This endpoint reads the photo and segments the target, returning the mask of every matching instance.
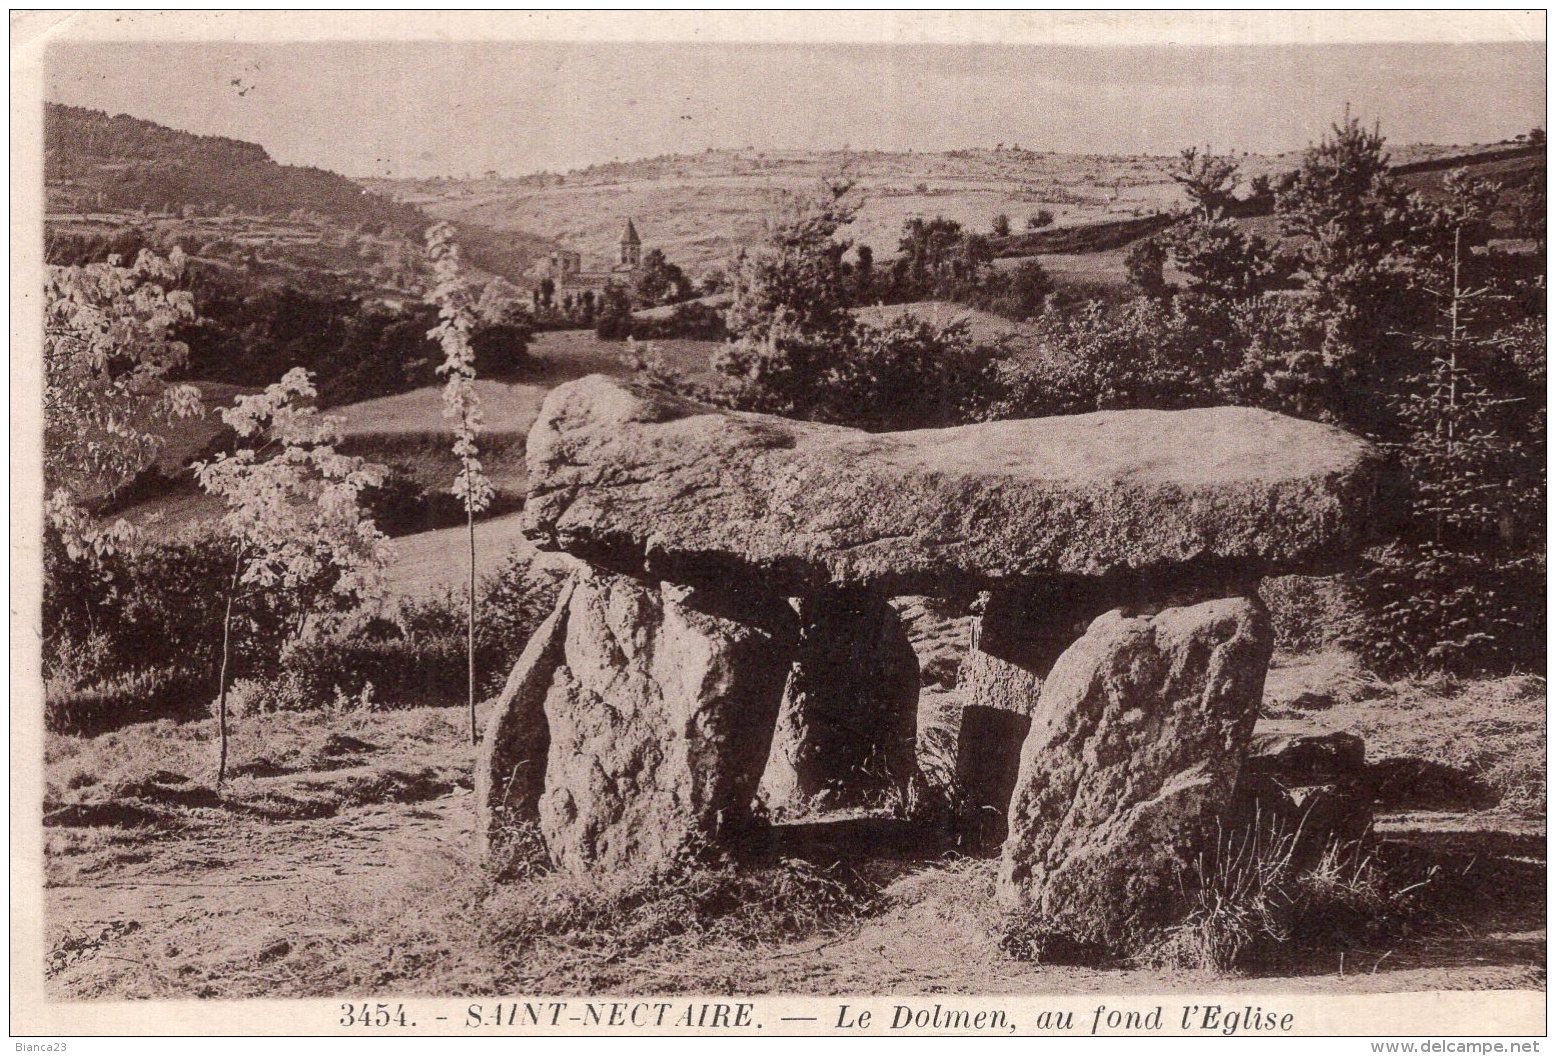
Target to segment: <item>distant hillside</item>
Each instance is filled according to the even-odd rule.
[[[277,164],[260,145],[222,137],[195,135],[125,115],[111,117],[99,111],[50,103],[45,106],[45,183],[50,213],[143,209],[171,213],[189,211],[284,215],[305,209],[347,224],[362,223],[407,234],[418,233],[427,224],[424,214],[412,207],[366,191],[348,178],[324,170]]]
[[[1182,203],[1180,189],[1167,177],[1167,157],[1060,154],[1014,146],[942,152],[714,150],[593,166],[569,172],[472,179],[369,180],[364,185],[440,217],[476,223],[526,239],[552,240],[578,250],[596,262],[612,260],[623,217],[632,216],[646,244],[659,247],[694,276],[729,259],[741,247],[761,237],[764,222],[782,193],[810,193],[822,179],[842,174],[855,181],[864,204],[847,237],[871,246],[879,260],[894,255],[904,222],[911,217],[945,216],[973,231],[988,232],[996,214],[1006,214],[1016,235],[1025,236],[1027,219],[1042,209],[1054,215],[1054,228],[1012,252],[1061,253],[1118,248],[1118,243],[1160,226],[1152,216]],[[1278,175],[1297,166],[1299,153],[1238,157],[1245,178]],[[1427,162],[1476,149],[1431,145],[1393,147],[1396,164]],[[1058,230],[1094,224],[1110,225],[1101,239]]]
[[[134,229],[151,245],[180,241],[191,253],[201,246],[224,245],[223,257],[232,258],[237,249],[245,266],[298,283],[320,275],[356,286],[404,288],[428,216],[415,206],[374,192],[347,178],[326,170],[277,164],[260,145],[224,137],[196,135],[137,118],[51,103],[45,108],[45,185],[50,238],[100,242]],[[467,260],[477,268],[519,282],[535,257],[554,246],[547,240],[455,219]]]

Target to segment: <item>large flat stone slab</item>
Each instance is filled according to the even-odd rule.
[[[611,568],[685,582],[759,578],[767,589],[800,594],[828,585],[866,587],[898,593],[947,593],[1026,579],[1160,576],[1193,568],[1256,575],[1340,569],[1362,544],[1373,506],[1377,457],[1369,444],[1336,428],[1249,408],[1110,412],[882,434],[748,413],[723,412],[596,374],[550,392],[529,437],[526,532],[545,549],[562,549]]]

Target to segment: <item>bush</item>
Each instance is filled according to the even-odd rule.
[[[995,378],[995,351],[972,342],[964,322],[944,325],[902,315],[879,327],[858,321],[841,339],[825,345],[801,339],[764,341],[750,339],[726,344],[715,353],[713,364],[722,382],[705,396],[728,406],[874,430],[898,430],[956,425],[972,421],[990,401]]]
[[[1392,875],[1360,844],[1331,842],[1313,862],[1304,864],[1295,853],[1299,834],[1256,825],[1219,836],[1214,846],[1200,856],[1181,881],[1190,906],[1187,917],[1141,950],[1136,959],[1149,965],[1229,972],[1259,971],[1307,951],[1322,950],[1329,953],[1372,944],[1401,933],[1421,910],[1415,894],[1422,883],[1407,883]]]
[[[1389,676],[1427,668],[1459,674],[1544,669],[1546,642],[1545,554],[1499,550],[1482,552],[1453,549],[1433,542],[1412,543],[1398,542],[1371,551],[1357,580],[1362,608],[1347,637],[1370,668]]]
[[[391,470],[381,484],[365,487],[360,494],[360,501],[368,516],[386,534],[392,537],[428,531],[464,523],[466,515],[461,501],[448,490],[429,490],[407,474]]]
[[[699,301],[688,301],[675,306],[668,317],[661,319],[633,319],[630,325],[630,336],[640,339],[669,338],[681,338],[699,340],[723,340],[729,335],[723,310]]]
[[[1293,575],[1266,578],[1260,582],[1259,593],[1270,613],[1277,650],[1288,653],[1316,652],[1349,640],[1354,631],[1358,612],[1357,588],[1353,578],[1348,576],[1323,577]]]
[[[92,711],[98,721],[112,725],[161,716],[192,718],[200,714],[215,681],[219,656],[225,585],[232,572],[232,552],[225,544],[213,540],[140,546],[104,556],[72,554],[51,525],[44,532],[43,667],[45,677],[54,687],[52,708]],[[270,672],[286,637],[296,629],[302,598],[293,595],[246,592],[235,605],[234,675],[240,677]],[[117,720],[104,712],[113,705],[123,709]]]
[[[363,639],[354,633],[337,633],[324,636],[303,638],[289,643],[281,655],[282,674],[271,684],[270,710],[309,710],[325,706],[338,694],[358,696],[371,684],[375,697],[388,707],[401,708],[453,705],[465,701],[467,689],[464,635],[425,635],[385,640]]]
[[[1073,310],[1046,314],[1041,320],[1029,354],[1000,364],[1001,397],[990,409],[988,418],[1033,417],[1127,408],[1171,409],[1215,403],[1211,365],[1189,351],[1196,342],[1192,320],[1177,306],[1138,299],[1116,308],[1094,303]]]
[[[976,278],[949,291],[954,300],[1017,321],[1025,321],[1041,314],[1055,285],[1045,270],[1037,260],[1024,260],[1008,273],[988,268]]]
[[[598,337],[605,340],[623,340],[632,336],[634,321],[632,314],[632,303],[626,292],[618,287],[609,286],[599,300],[595,318],[595,332]]]
[[[47,678],[44,687],[44,727],[51,732],[90,736],[134,722],[150,721],[170,715],[192,717],[201,699],[212,691],[214,679],[174,665],[132,669],[84,684],[69,678]]]

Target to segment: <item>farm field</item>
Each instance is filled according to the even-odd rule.
[[[1011,149],[940,153],[716,151],[600,166],[555,177],[363,181],[371,190],[424,209],[430,215],[545,239],[582,252],[587,260],[613,260],[623,218],[632,217],[647,245],[658,247],[695,277],[714,265],[723,266],[739,248],[760,239],[765,219],[787,194],[812,194],[824,180],[840,175],[854,182],[862,205],[857,219],[840,234],[856,243],[872,246],[878,261],[893,255],[905,220],[943,215],[972,231],[987,232],[995,214],[1007,213],[1017,233],[1039,208],[1051,212],[1058,227],[1168,211],[1182,204],[1181,192],[1167,174],[1168,157],[1083,155]],[[1298,154],[1239,157],[1244,177],[1275,176],[1296,166]],[[1392,151],[1396,165],[1475,151],[1474,146],[1403,145]]]

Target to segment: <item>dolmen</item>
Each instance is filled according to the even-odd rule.
[[[964,602],[977,614],[960,684],[965,704],[960,762],[971,785],[1009,795],[998,888],[1004,904],[1079,945],[1115,947],[1170,916],[1183,871],[1226,817],[1253,732],[1274,637],[1256,588],[1265,575],[1336,572],[1363,546],[1375,499],[1377,455],[1364,441],[1333,427],[1248,408],[1108,412],[885,434],[718,409],[597,375],[551,391],[528,438],[525,532],[542,549],[570,554],[571,574],[552,613],[523,650],[486,729],[477,768],[478,836],[487,851],[515,824],[536,827],[554,864],[572,870],[667,865],[697,848],[739,844],[759,797],[769,811],[824,795],[837,805],[867,804],[914,787],[918,665],[890,598],[923,594]]]

